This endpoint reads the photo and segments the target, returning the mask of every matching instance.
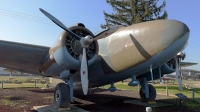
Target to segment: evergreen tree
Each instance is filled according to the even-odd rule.
[[[166,1],[164,0],[160,6],[159,6],[156,4],[160,1],[158,0],[106,0],[107,3],[111,5],[115,13],[109,14],[104,11],[104,13],[106,24],[101,24],[101,28],[104,28],[115,25],[122,25],[126,26],[134,24],[143,22],[148,21],[159,19],[167,19],[167,15],[168,17],[166,10],[164,10],[164,8],[166,5]]]

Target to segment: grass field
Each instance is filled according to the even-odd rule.
[[[167,84],[168,88],[168,92],[169,94],[173,94],[173,95],[177,93],[181,93],[185,95],[189,98],[192,98],[192,92],[191,94],[192,89],[194,89],[196,94],[195,95],[196,98],[200,98],[200,90],[200,86],[199,87],[199,88],[194,88],[188,89],[184,87],[183,86],[183,91],[180,91],[178,85],[176,81],[175,82],[174,84]],[[125,90],[138,90],[138,86],[132,87],[128,86],[128,82],[123,82],[125,83],[119,82],[117,83],[115,83],[115,87],[118,89]],[[165,94],[166,92],[166,84],[152,84],[156,89],[157,93],[161,93]],[[200,81],[183,81],[183,84],[192,83],[196,84],[194,85],[200,85],[200,83]],[[106,89],[110,87],[110,85],[107,85],[103,87],[106,88]]]
[[[3,83],[4,88],[30,88],[35,86],[34,81],[30,81],[34,79],[34,78],[38,78],[39,79],[36,84],[36,87],[44,87],[46,86],[46,82],[45,84],[44,80],[48,81],[48,80],[47,78],[43,78],[40,76],[13,76],[15,79],[14,78],[12,83],[9,82],[8,84],[9,78],[9,76],[0,76],[0,80],[1,82],[4,81],[4,85]],[[0,85],[1,88],[3,86],[1,85]],[[41,82],[42,81],[44,82]]]

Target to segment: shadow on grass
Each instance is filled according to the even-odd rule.
[[[22,100],[24,98],[15,96],[14,97],[10,97],[9,100],[14,100],[12,101],[17,100]]]
[[[3,96],[3,99],[10,100],[22,100],[24,98],[17,96],[12,96],[8,95],[10,96]]]
[[[29,90],[28,91],[39,93],[54,93],[54,89],[31,89]]]

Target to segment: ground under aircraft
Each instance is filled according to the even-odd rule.
[[[156,90],[151,84],[147,84],[149,80],[153,80],[161,78],[163,74],[168,74],[176,71],[178,79],[180,77],[179,66],[180,59],[177,55],[178,52],[182,50],[188,41],[190,30],[184,23],[176,20],[158,20],[140,23],[129,26],[114,26],[102,31],[96,35],[86,28],[84,24],[80,23],[68,28],[61,22],[53,16],[44,10],[40,9],[41,12],[57,25],[64,30],[60,35],[52,47],[48,47],[4,41],[0,41],[0,52],[1,50],[0,59],[1,61],[0,66],[10,69],[22,72],[42,75],[47,77],[60,78],[66,82],[57,84],[54,94],[54,103],[59,108],[67,107],[69,104],[74,102],[73,95],[73,89],[82,89],[84,94],[86,95],[89,88],[101,86],[108,84],[112,84],[108,90],[112,92],[116,90],[114,83],[120,81],[130,78],[132,78],[128,85],[131,86],[136,86],[140,83],[141,86],[140,91],[141,101],[147,102],[155,100],[156,96]]]

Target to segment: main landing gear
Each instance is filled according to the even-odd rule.
[[[73,95],[73,80],[71,76],[69,79],[69,80],[66,81],[66,83],[61,83],[57,84],[57,85],[54,92],[54,103],[57,108],[65,108],[69,107],[69,104],[74,102]]]
[[[64,83],[61,83],[57,84],[57,85],[54,92],[54,104],[57,106],[55,107],[61,108],[65,108],[69,106],[70,100],[70,90],[68,85]]]
[[[147,102],[145,103],[152,102],[155,100],[156,96],[156,90],[152,85],[148,84],[147,78],[146,77],[142,77],[140,81],[141,87],[139,92],[140,96],[142,102]]]

